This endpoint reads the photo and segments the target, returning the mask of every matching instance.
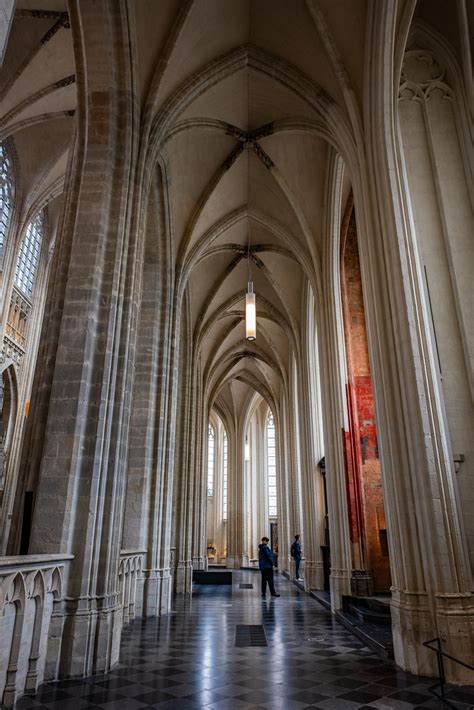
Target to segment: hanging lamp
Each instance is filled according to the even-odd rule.
[[[253,291],[253,282],[249,280],[247,289],[246,298],[245,314],[246,320],[246,338],[250,343],[256,339],[256,299],[255,294]]]
[[[248,283],[245,304],[245,314],[246,336],[246,341],[253,342],[256,338],[256,297],[253,288],[253,284],[251,276],[250,243],[250,219],[248,214],[247,218],[248,230],[248,245],[247,252],[248,274]],[[249,213],[250,185],[250,143],[247,141],[247,170],[248,174],[247,187],[247,209]],[[248,109],[249,114],[249,78],[247,75],[247,87]],[[247,128],[249,129],[249,115]]]

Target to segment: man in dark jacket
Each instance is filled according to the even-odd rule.
[[[295,538],[290,551],[293,558],[295,562],[295,576],[296,580],[300,580],[300,567],[302,555],[302,550],[300,540],[300,535],[296,533]]]
[[[260,545],[259,546],[259,568],[261,572],[261,589],[262,597],[265,598],[266,594],[266,585],[268,584],[270,590],[271,596],[276,597],[280,596],[275,590],[274,584],[273,569],[274,560],[272,551],[268,545],[269,538],[263,537]]]

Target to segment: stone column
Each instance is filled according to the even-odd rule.
[[[165,334],[166,352],[162,353],[161,366],[157,384],[161,401],[159,411],[159,435],[156,443],[158,465],[153,474],[149,513],[148,569],[145,570],[144,609],[147,615],[156,615],[169,612],[171,601],[171,542],[174,470],[176,438],[176,419],[179,347],[180,318],[170,298],[168,314],[169,319],[164,330]]]
[[[422,641],[439,636],[447,652],[472,664],[474,660],[474,611],[469,560],[461,520],[454,466],[450,457],[449,436],[443,414],[443,401],[430,334],[428,314],[418,253],[397,124],[396,97],[393,81],[396,71],[391,40],[396,23],[396,3],[371,4],[369,12],[366,82],[365,121],[367,165],[361,160],[362,181],[355,180],[355,206],[359,216],[362,276],[367,306],[367,321],[375,389],[392,571],[392,624],[396,662],[404,668],[419,674],[433,674],[435,670],[434,655],[422,646]],[[448,664],[447,673],[450,680],[472,682],[472,671]]]
[[[227,567],[239,570],[243,563],[244,551],[244,514],[243,505],[244,501],[243,492],[243,475],[245,463],[244,448],[245,431],[240,423],[235,428],[230,443],[229,452],[228,489],[229,493],[228,522]]]
[[[252,525],[252,534],[250,542],[249,555],[250,559],[258,559],[258,548],[261,538],[264,534],[269,536],[270,532],[268,522],[268,484],[267,469],[266,436],[267,407],[266,402],[260,405],[256,412],[256,453],[254,463],[255,468],[254,473],[252,492],[251,491],[253,516]],[[278,521],[280,524],[280,516],[278,516]]]
[[[193,443],[195,434],[195,430],[192,406],[192,375],[191,342],[189,328],[189,301],[186,293],[184,296],[181,341],[181,371],[182,375],[181,388],[181,395],[178,402],[178,431],[177,438],[181,443],[176,452],[176,466],[174,500],[175,515],[174,520],[174,540],[176,549],[174,590],[178,593],[192,593],[192,542],[193,484],[194,478],[192,464]]]
[[[342,608],[342,595],[350,595],[351,555],[345,466],[342,445],[344,421],[342,393],[343,389],[344,353],[342,315],[340,295],[340,250],[341,204],[344,166],[341,158],[333,153],[330,158],[325,235],[322,258],[323,269],[322,294],[317,306],[317,314],[321,336],[318,340],[323,406],[322,410],[328,503],[328,516],[331,562],[330,581],[331,603],[333,611]]]
[[[174,467],[174,437],[176,398],[175,372],[179,367],[179,355],[174,348],[181,321],[173,313],[174,307],[170,239],[160,206],[166,199],[165,181],[161,173],[148,192],[148,209],[145,238],[136,364],[133,388],[133,402],[123,548],[147,550],[143,572],[144,595],[143,610],[145,616],[156,616],[169,610],[171,587],[170,563],[172,494]]]
[[[99,5],[91,0],[81,0],[70,5],[71,25],[74,36],[78,82],[78,138],[59,245],[58,281],[54,286],[54,322],[48,323],[49,349],[44,361],[42,405],[46,423],[39,467],[39,475],[30,553],[67,553],[75,555],[65,585],[65,618],[60,669],[62,674],[81,675],[108,670],[117,661],[122,623],[118,584],[118,576],[125,469],[130,377],[128,342],[132,331],[126,289],[130,265],[127,261],[129,232],[128,227],[134,153],[133,127],[138,124],[133,89],[128,15],[125,1],[105,0]]]
[[[4,0],[0,9],[0,66],[2,66],[5,55],[8,42],[8,39],[15,12],[15,0]]]
[[[323,490],[317,464],[323,454],[322,443],[317,435],[317,423],[321,417],[320,408],[319,388],[314,380],[317,376],[316,372],[310,372],[309,367],[310,352],[317,351],[316,329],[307,323],[304,331],[301,354],[299,358],[298,377],[298,397],[299,429],[301,452],[301,478],[303,499],[304,534],[302,538],[304,557],[304,579],[306,591],[324,588],[323,564],[321,547],[324,543],[324,505]],[[307,311],[314,308],[314,301],[309,295],[307,286],[304,308],[309,318],[313,319],[314,314]],[[308,342],[309,337],[315,341]]]
[[[207,405],[203,402],[202,389],[202,375],[199,361],[196,366],[194,404],[195,418],[194,461],[192,475],[194,480],[193,497],[193,550],[192,555],[193,569],[205,569],[207,565],[206,544],[206,478],[207,472],[204,466],[205,451],[207,451],[206,439],[207,435],[208,417]],[[197,358],[193,358],[195,363]]]
[[[281,385],[281,405],[275,420],[276,433],[277,477],[279,495],[278,501],[279,505],[278,515],[279,533],[279,556],[278,563],[280,572],[291,572],[292,559],[290,555],[290,547],[295,528],[298,527],[297,520],[294,491],[294,481],[291,474],[290,457],[290,443],[288,395],[285,388]]]

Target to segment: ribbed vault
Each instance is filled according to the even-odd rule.
[[[344,144],[343,134],[347,136],[347,119],[325,89],[302,72],[301,68],[248,42],[253,34],[247,24],[240,45],[199,66],[188,65],[195,71],[183,77],[181,84],[171,86],[167,99],[149,120],[153,159],[163,167],[168,197],[169,220],[179,292],[187,292],[195,356],[200,358],[208,406],[220,399],[237,420],[245,416],[245,409],[256,391],[274,407],[288,382],[290,359],[298,352],[302,327],[304,287],[308,281],[317,296],[320,288],[319,266],[324,214],[325,179],[331,145]],[[244,304],[246,285],[250,275],[257,295],[258,338],[254,344],[245,341]],[[154,95],[166,80],[166,69],[160,84],[151,86],[149,105],[156,105]],[[169,60],[180,53],[179,39]],[[338,129],[328,124],[329,113]]]

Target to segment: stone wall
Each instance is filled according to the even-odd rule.
[[[359,565],[368,572],[371,578],[366,591],[388,591],[390,586],[390,575],[383,496],[375,417],[375,407],[368,349],[362,283],[359,258],[355,213],[352,209],[343,247],[342,262],[342,293],[348,378],[346,393],[349,418],[349,431],[344,433],[351,539],[355,553],[354,565],[356,570]]]

